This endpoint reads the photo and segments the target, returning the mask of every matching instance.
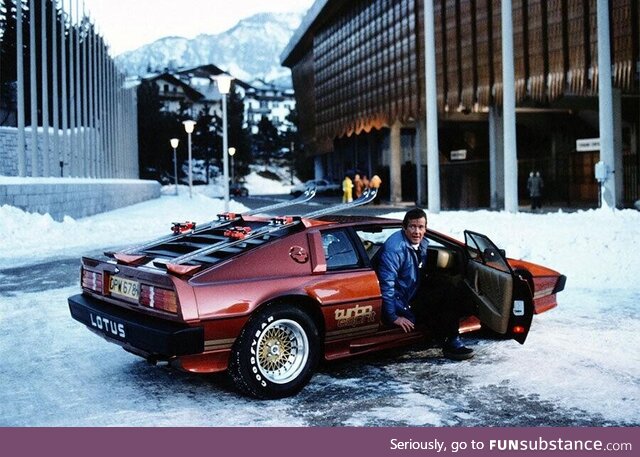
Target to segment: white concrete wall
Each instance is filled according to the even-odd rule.
[[[74,218],[80,218],[130,205],[154,198],[159,198],[161,186],[157,181],[149,181],[120,179],[98,180],[87,179],[17,178],[0,177],[0,206],[7,205],[16,207],[28,212],[47,213],[54,219],[60,221],[66,216]]]

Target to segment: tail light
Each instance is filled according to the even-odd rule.
[[[512,328],[512,332],[515,334],[524,334],[526,331],[526,327],[517,325]]]
[[[159,310],[165,311],[170,313],[177,314],[178,310],[178,298],[175,291],[154,286],[142,284],[141,287],[141,292],[139,301],[140,305]]]
[[[96,272],[82,269],[81,280],[83,288],[88,289],[94,292],[101,294],[103,293],[103,277],[101,273]]]

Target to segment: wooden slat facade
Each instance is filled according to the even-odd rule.
[[[424,116],[424,83],[423,0],[355,0],[347,2],[329,2],[331,17],[324,17],[313,26],[312,48],[286,59],[292,70],[298,105],[305,116],[313,116],[301,126],[305,138],[314,138],[318,152],[326,152],[334,138],[365,132]],[[516,98],[518,105],[530,103],[545,106],[566,95],[595,96],[598,90],[596,0],[513,0],[514,51]],[[438,101],[440,111],[468,110],[477,111],[490,106],[500,106],[502,101],[500,0],[434,0]],[[625,94],[639,94],[637,6],[636,0],[611,0],[610,7],[612,43],[613,85]]]

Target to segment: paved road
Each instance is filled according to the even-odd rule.
[[[310,201],[301,205],[293,205],[280,210],[283,214],[292,215],[301,215],[305,213],[319,209],[337,205],[342,203],[340,196],[319,195],[315,197]],[[387,202],[379,204],[369,204],[337,212],[337,214],[344,214],[374,216],[391,212],[406,210],[414,206],[410,203],[400,203],[393,206]],[[281,195],[264,195],[260,196],[252,196],[245,198],[236,198],[237,201],[252,209],[293,198]]]
[[[307,387],[296,397],[275,401],[255,401],[238,395],[223,375],[201,375],[181,373],[164,364],[153,366],[94,335],[69,317],[66,298],[78,291],[75,268],[66,266],[58,272],[53,264],[41,264],[29,270],[12,270],[8,276],[28,287],[21,293],[14,288],[0,292],[3,309],[0,318],[3,334],[0,340],[0,356],[4,364],[0,374],[0,426],[368,426],[578,426],[633,425],[608,420],[599,414],[585,412],[579,403],[559,405],[511,382],[507,372],[501,382],[475,378],[471,371],[488,368],[505,357],[504,346],[514,342],[471,338],[478,354],[472,362],[458,364],[443,359],[438,349],[422,346],[323,365]],[[28,277],[35,273],[50,287],[37,285]],[[552,374],[561,379],[563,373]]]

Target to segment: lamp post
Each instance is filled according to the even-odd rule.
[[[171,138],[170,141],[171,146],[173,149],[173,156],[174,174],[175,194],[177,197],[178,193],[178,185],[177,164],[177,158],[176,151],[179,144],[179,139],[177,138]]]
[[[231,181],[232,183],[235,182],[234,175],[234,156],[236,152],[236,148],[234,147],[229,147],[228,151],[229,155],[231,158]]]
[[[294,145],[295,147],[294,141],[291,141],[290,154],[290,184],[293,185],[294,183],[294,166],[295,162],[294,155]]]
[[[195,127],[196,122],[192,120],[185,120],[183,122],[185,130],[188,136],[188,175],[189,193],[189,197],[192,198],[192,148],[191,135],[194,130],[194,125]]]
[[[229,162],[227,153],[228,149],[227,117],[227,95],[230,91],[231,82],[233,78],[226,74],[221,74],[212,78],[216,81],[222,100],[223,138],[223,164],[224,186],[224,204],[225,212],[229,212]]]

